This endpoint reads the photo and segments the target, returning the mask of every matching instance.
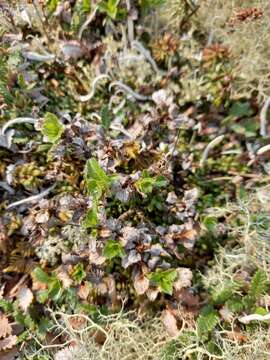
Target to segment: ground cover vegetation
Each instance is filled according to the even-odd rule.
[[[161,360],[270,359],[269,325],[270,317],[270,245],[269,241],[270,217],[270,181],[268,108],[270,104],[269,68],[270,4],[265,0],[252,1],[190,0],[56,0],[34,1],[0,1],[0,337],[0,358],[29,360],[146,359]]]

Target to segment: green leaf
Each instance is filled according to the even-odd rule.
[[[82,281],[86,276],[86,271],[85,273],[83,264],[79,263],[77,264],[76,264],[74,268],[72,273],[72,277],[76,282],[80,284]]]
[[[91,10],[91,0],[83,0],[82,4],[82,8],[84,12],[90,12]]]
[[[107,105],[104,105],[101,109],[101,120],[102,126],[106,132],[108,130],[113,119],[113,118],[112,114]]]
[[[58,4],[58,0],[47,0],[46,5],[49,11],[50,12],[54,12],[56,9]]]
[[[42,270],[42,269],[38,267],[33,270],[32,274],[35,278],[37,280],[40,282],[48,285],[50,281],[50,278],[47,273]]]
[[[42,317],[39,322],[38,325],[37,333],[39,338],[44,339],[45,339],[46,335],[47,335],[49,330],[52,326],[52,321],[51,321],[47,318],[46,317]]]
[[[177,277],[177,271],[174,269],[167,269],[169,270],[161,271],[157,271],[153,273],[150,273],[148,276],[151,282],[156,285],[159,286],[162,291],[170,295],[172,295],[173,289],[173,285],[174,281]]]
[[[117,14],[118,10],[118,6],[119,0],[106,0],[108,1],[103,0],[98,4],[100,11],[101,11],[105,12],[107,15],[113,19],[116,19]]]
[[[108,189],[112,181],[112,177],[108,176],[99,164],[96,159],[92,158],[93,159],[88,160],[85,167],[85,178],[88,192],[98,200],[101,196],[104,191]]]
[[[152,192],[154,187],[160,188],[165,186],[167,185],[167,181],[165,177],[161,176],[153,177],[150,176],[148,172],[144,170],[142,173],[141,177],[135,184],[135,185],[139,191],[143,193],[148,194]]]
[[[37,300],[42,304],[46,302],[48,300],[49,296],[49,291],[47,290],[41,290],[43,291],[39,291],[37,295]]]
[[[91,209],[89,209],[82,223],[82,226],[87,229],[90,228],[95,227],[98,223],[98,209],[96,203],[93,203],[93,205]]]
[[[238,295],[235,295],[226,301],[226,305],[229,310],[235,313],[239,313],[240,312],[244,309],[245,305],[243,301],[244,300],[243,297],[242,297]]]
[[[154,186],[159,187],[157,188],[164,187],[168,184],[166,183],[168,183],[166,178],[164,176],[160,175],[155,178]]]
[[[207,231],[211,232],[215,232],[216,228],[218,223],[217,218],[210,216],[206,216],[203,221],[203,224],[207,230]]]
[[[64,126],[62,124],[58,119],[57,116],[51,113],[46,113],[44,119],[43,125],[41,131],[43,135],[47,137],[48,141],[54,143],[58,140],[59,140],[64,130]]]
[[[16,320],[17,324],[18,323],[33,331],[35,330],[36,326],[36,325],[35,321],[31,318],[30,314],[25,314],[20,310],[18,309],[13,312],[14,319]]]
[[[139,0],[139,4],[141,8],[146,9],[152,9],[150,8],[161,6],[163,4],[165,4],[165,0]]]
[[[207,338],[208,334],[212,331],[219,322],[219,316],[217,311],[211,306],[207,306],[205,307],[204,307],[197,320],[197,324],[198,336],[203,339]]]
[[[245,103],[239,102],[235,102],[232,106],[229,112],[229,115],[234,117],[239,118],[245,116],[251,116],[253,112],[250,106],[250,103],[248,102],[243,102]]]
[[[254,275],[251,280],[251,282],[249,292],[249,296],[253,297],[253,298],[257,299],[262,295],[264,294],[267,289],[268,284],[267,277],[266,273],[262,270],[258,270]]]
[[[220,283],[214,288],[213,288],[211,292],[212,298],[213,303],[216,305],[222,305],[227,301],[233,299],[234,299],[235,292],[243,286],[240,282],[232,281],[227,281],[222,284],[222,287]],[[241,297],[240,300],[241,302]]]
[[[125,252],[123,248],[119,242],[112,240],[108,240],[105,245],[105,246],[103,250],[103,256],[110,260],[116,257],[123,257],[125,254]]]
[[[59,300],[60,297],[62,293],[62,287],[61,283],[59,279],[55,277],[53,277],[53,280],[51,280],[48,286],[48,294],[49,298],[50,298],[56,301]]]
[[[10,312],[14,311],[13,310],[13,306],[12,302],[9,301],[4,299],[0,299],[0,309],[4,309],[3,310],[5,313]]]
[[[216,291],[212,294],[212,298],[215,305],[221,305],[223,304],[232,297],[235,288],[232,284],[228,284],[228,286],[227,286],[221,290],[217,289],[214,290]]]
[[[241,135],[245,135],[247,137],[252,137],[256,136],[257,132],[259,128],[259,124],[252,119],[245,119],[238,123],[232,124],[230,127],[234,132]]]
[[[88,160],[86,164],[86,173],[87,179],[93,179],[100,182],[106,182],[108,177],[107,176],[105,172],[99,164],[97,160],[93,158],[89,160]]]

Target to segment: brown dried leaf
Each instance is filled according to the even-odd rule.
[[[192,307],[192,311],[197,311],[200,307],[200,299],[198,295],[193,293],[190,288],[181,288],[181,290],[179,291],[175,291],[174,294],[174,298],[186,308],[189,308],[189,311]]]
[[[170,310],[165,310],[162,312],[161,319],[162,321],[165,326],[167,331],[170,336],[174,337],[178,335],[179,333],[178,326],[177,328],[177,323],[176,319]]]
[[[192,250],[193,248],[198,235],[198,233],[196,229],[194,228],[190,229],[185,230],[178,234],[174,236],[174,240],[179,241],[181,241],[184,247],[189,250]]]
[[[146,294],[148,298],[150,301],[154,301],[157,297],[159,292],[159,289],[158,288],[154,289],[155,288],[149,288],[146,292]]]
[[[134,282],[134,287],[138,295],[142,295],[148,290],[149,286],[149,279],[143,275],[142,275],[138,273],[138,274],[135,275]]]
[[[74,317],[70,317],[68,320],[69,325],[75,330],[82,330],[85,326],[87,322],[87,321],[84,317],[80,316],[72,316]]]
[[[44,283],[42,283],[37,280],[33,277],[32,278],[32,290],[36,291],[45,290],[47,289],[47,285]]]
[[[118,302],[117,300],[117,296],[116,285],[114,277],[112,275],[108,275],[110,276],[104,278],[104,280],[103,280],[107,287],[108,291],[108,295],[112,304],[112,307],[116,306]]]
[[[7,315],[1,315],[0,318],[0,338],[3,338],[11,334],[12,330],[11,325],[10,325],[7,317],[5,316]]]
[[[81,284],[79,287],[77,294],[82,300],[86,300],[90,292],[90,287],[88,282],[84,282],[86,283]]]
[[[72,280],[69,276],[66,271],[62,270],[60,270],[57,274],[57,278],[61,281],[64,289],[68,289],[72,284],[73,281]]]
[[[10,349],[14,346],[16,345],[17,340],[17,336],[11,335],[10,335],[4,339],[0,340],[0,350],[5,350]]]
[[[2,221],[0,221],[0,252],[1,250],[4,254],[5,253],[7,252],[8,242],[8,237],[6,233],[5,228]]]
[[[183,288],[190,287],[193,275],[190,269],[186,268],[178,268],[177,270],[178,276],[175,282],[174,281],[174,286],[175,290],[179,290]]]
[[[222,307],[219,311],[219,313],[224,321],[228,322],[232,322],[234,317],[234,316],[233,312],[230,311],[226,305]]]
[[[28,308],[29,307],[33,300],[33,295],[32,291],[28,288],[26,287],[22,287],[19,291],[17,298],[18,298],[19,303],[19,307],[25,312]]]
[[[243,334],[240,330],[235,330],[233,331],[227,332],[226,334],[229,339],[235,341],[239,344],[243,343],[247,341],[247,336]]]
[[[0,351],[0,359],[3,360],[14,360],[19,359],[19,351],[17,347],[13,347],[11,350],[7,351]]]

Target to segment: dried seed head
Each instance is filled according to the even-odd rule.
[[[264,15],[263,10],[255,7],[251,7],[253,8],[239,8],[235,9],[233,16],[230,18],[229,23],[230,26],[234,26],[240,23],[256,20],[262,17]]]
[[[202,56],[203,61],[206,66],[209,66],[219,61],[226,60],[229,58],[230,54],[230,50],[226,47],[219,44],[213,44],[212,46],[204,48]]]
[[[163,61],[170,56],[174,55],[178,49],[180,45],[180,43],[176,37],[173,34],[169,33],[165,33],[162,37],[156,40],[152,46],[153,55],[156,60],[159,61]]]

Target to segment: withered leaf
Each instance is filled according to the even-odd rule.
[[[137,273],[134,279],[134,287],[138,295],[142,295],[148,290],[149,286],[149,279],[143,275]]]
[[[0,341],[0,351],[3,350],[11,349],[12,347],[16,345],[17,340],[17,336],[13,335],[9,335],[9,336],[1,340]]]
[[[84,317],[80,316],[72,316],[74,317],[70,317],[68,320],[69,325],[75,330],[80,330],[84,328],[86,324],[87,320]]]
[[[78,347],[76,346],[70,346],[56,352],[54,356],[54,360],[73,360],[75,357],[75,355],[78,351]]]
[[[186,268],[178,268],[177,271],[178,275],[176,281],[174,282],[174,286],[175,290],[179,290],[183,288],[189,287],[191,286],[191,282],[193,275],[190,269]]]
[[[177,321],[176,319],[170,310],[165,310],[162,312],[161,319],[169,335],[173,337],[177,336],[179,333],[179,331],[177,325]]]
[[[66,271],[62,270],[60,270],[57,274],[58,279],[61,281],[64,289],[68,289],[72,284],[73,281],[72,280],[69,276]]]
[[[233,321],[234,316],[233,312],[229,310],[229,309],[226,305],[222,307],[219,311],[219,313],[224,321],[229,322]]]
[[[81,284],[79,287],[77,294],[78,295],[80,299],[85,300],[86,300],[90,292],[90,286],[88,282],[84,282],[86,283]]]
[[[159,292],[158,288],[149,288],[146,292],[146,294],[148,298],[150,301],[154,301],[157,297]]]
[[[33,300],[33,295],[32,291],[28,288],[26,287],[24,287],[20,289],[17,297],[19,302],[19,307],[25,312],[28,308],[32,302]]]
[[[227,336],[230,340],[235,341],[239,344],[243,343],[247,341],[247,336],[239,330],[233,330],[235,331],[231,331],[227,332]]]
[[[8,319],[6,315],[1,315],[0,318],[0,338],[3,338],[11,334],[12,330],[11,325],[9,323]]]

